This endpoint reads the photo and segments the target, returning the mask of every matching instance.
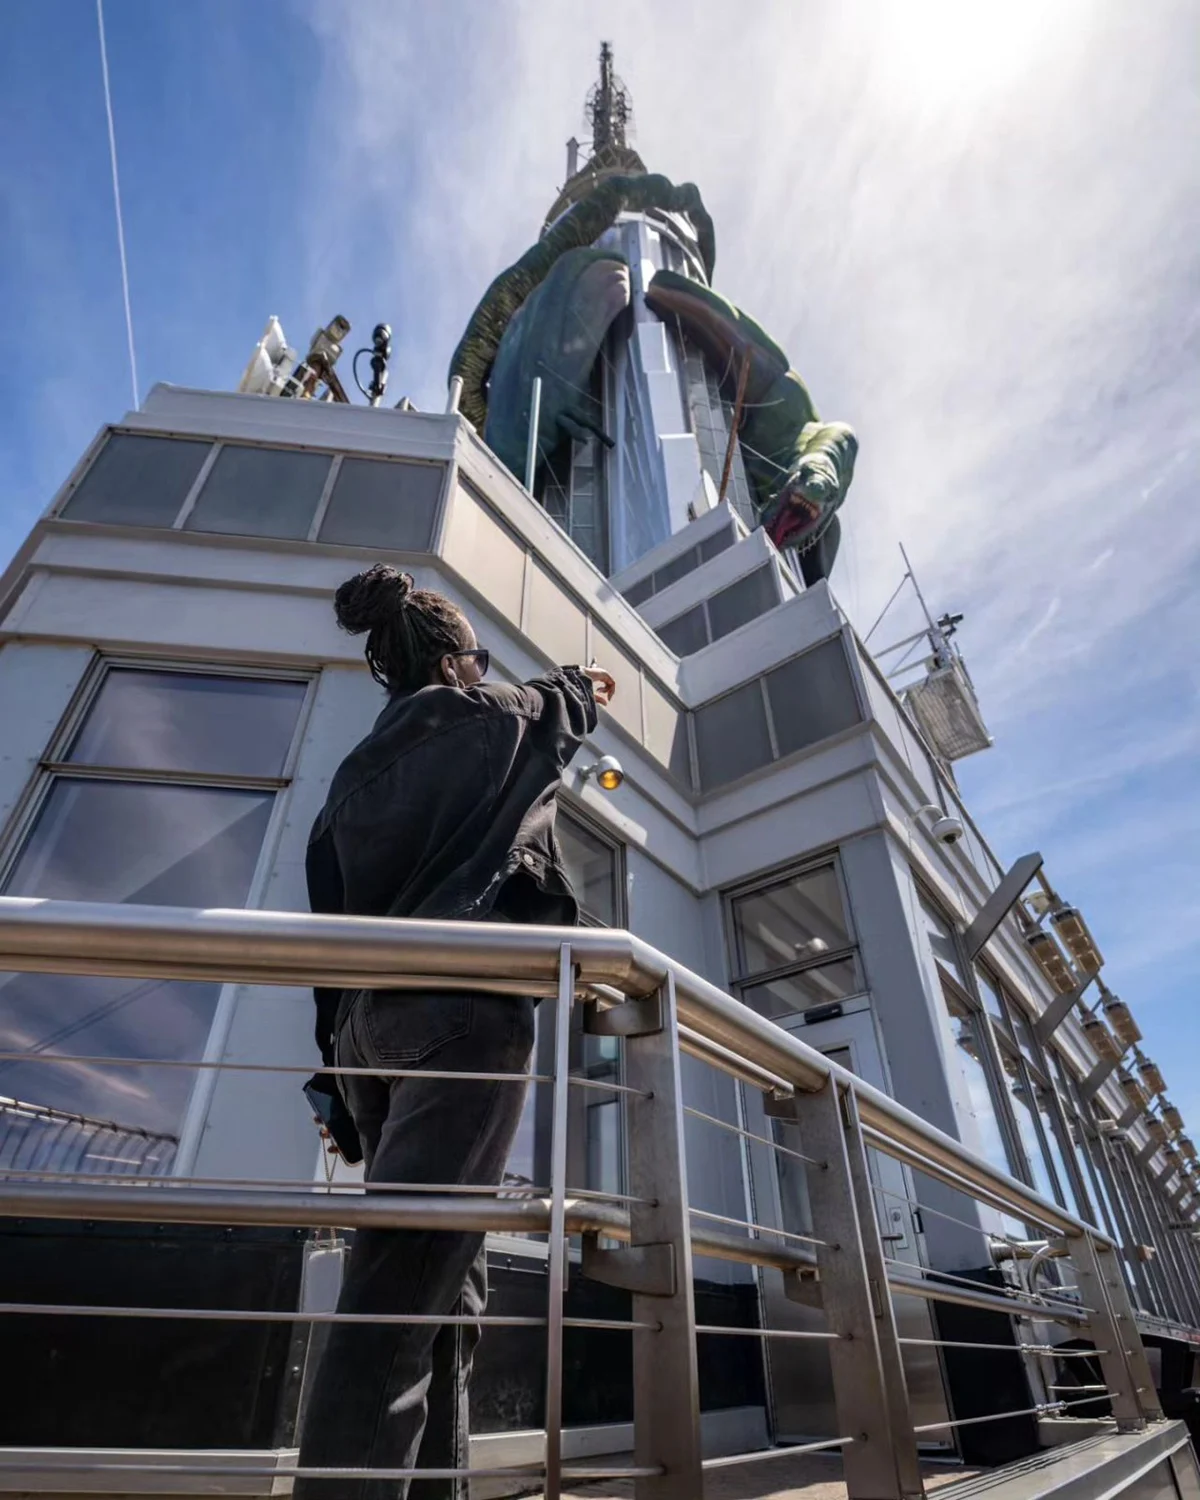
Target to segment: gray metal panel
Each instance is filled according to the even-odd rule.
[[[766,681],[780,754],[784,755],[806,747],[854,725],[861,718],[847,660],[841,638],[837,636],[766,674]]]
[[[661,640],[678,656],[686,656],[702,649],[709,644],[709,639],[703,604],[696,606],[656,629]]]
[[[703,541],[699,545],[700,562],[706,562],[732,546],[739,538],[735,527],[732,522]]]
[[[74,491],[63,513],[67,519],[120,524],[171,527],[212,446],[211,442],[114,433]]]
[[[535,561],[530,566],[528,614],[524,632],[557,663],[585,664],[587,647],[587,618],[585,612],[549,573]],[[618,690],[628,698],[636,698],[636,671],[609,657],[601,660],[601,665],[612,671],[618,682]],[[487,571],[476,574],[479,587],[490,595],[486,582]]]
[[[302,540],[306,538],[333,459],[330,454],[226,444],[220,451],[183,529]]]
[[[428,551],[431,547],[446,465],[354,458],[345,458],[340,470],[318,541],[405,551]]]
[[[718,639],[772,609],[781,602],[778,585],[772,568],[768,565],[754,570],[713,596],[707,603],[713,640]]]
[[[688,715],[677,703],[666,696],[649,677],[643,676],[643,682],[646,728],[645,744],[648,751],[658,760],[667,766],[671,773],[683,786],[690,788],[692,784],[690,749],[688,733]]]
[[[695,726],[701,790],[708,790],[734,780],[769,763],[773,756],[759,681],[755,680],[695,711]]]

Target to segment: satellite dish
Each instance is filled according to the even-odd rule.
[[[273,315],[268,321],[264,333],[252,354],[237,389],[239,393],[276,395],[284,388],[297,362],[297,352],[287,344],[279,319]]]

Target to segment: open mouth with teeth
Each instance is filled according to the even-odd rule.
[[[793,546],[803,553],[818,540],[831,513],[829,508],[792,490],[780,498],[774,515],[767,525],[768,535],[779,550]]]

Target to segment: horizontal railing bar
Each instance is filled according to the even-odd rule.
[[[680,1022],[709,1042],[805,1091],[819,1090],[828,1079],[857,1095],[862,1123],[880,1134],[872,1143],[901,1160],[905,1151],[920,1158],[930,1176],[950,1172],[957,1185],[998,1197],[1005,1210],[1072,1236],[1086,1231],[1106,1246],[1112,1239],[967,1151],[962,1144],[632,934],[609,928],[550,928],[488,923],[446,923],[249,910],[206,910],[0,897],[0,968],[31,971],[348,988],[407,989],[468,986],[489,992],[542,995],[556,992],[559,947],[569,940],[581,987],[599,983],[634,997],[651,993],[673,974]]]
[[[1049,1402],[1025,1408],[995,1413],[969,1418],[956,1419],[914,1426],[912,1430],[914,1434],[919,1434],[1002,1420],[1027,1415],[1051,1415],[1073,1403],[1061,1402]]]
[[[976,1233],[981,1232],[981,1226],[937,1208],[928,1205],[897,1191],[885,1188],[877,1185],[875,1190],[883,1196],[904,1204],[922,1215],[930,1214]],[[1002,1241],[1010,1248],[1026,1243],[1017,1237],[992,1230],[986,1230],[990,1239]],[[1007,1255],[999,1257],[1007,1260]],[[881,1148],[871,1147],[877,1150]]]
[[[885,1257],[885,1264],[924,1277],[938,1284],[961,1285],[973,1291],[982,1285],[977,1281],[951,1273],[928,1267],[918,1267],[891,1257]],[[1077,1303],[1046,1299],[1041,1293],[1029,1292],[1024,1293],[1014,1289],[998,1289],[994,1295],[1013,1298],[1050,1311],[1056,1311],[1061,1307],[1073,1313],[1091,1314],[1094,1310]]]
[[[767,1234],[792,1242],[815,1245],[826,1245],[828,1242],[818,1237],[780,1229],[752,1221],[744,1220],[691,1207],[687,1210],[691,1216],[704,1219],[708,1221],[746,1229],[757,1235]]]
[[[55,1460],[44,1465],[26,1461],[0,1461],[0,1474],[21,1474],[46,1469],[56,1474],[145,1474],[165,1476],[196,1476],[275,1479],[286,1478],[395,1480],[417,1478],[429,1480],[472,1479],[504,1479],[527,1476],[536,1478],[545,1474],[545,1464],[482,1468],[352,1468],[246,1465],[164,1464],[102,1461],[81,1463],[61,1462]],[[562,1478],[581,1482],[659,1476],[664,1470],[655,1466],[627,1467],[569,1466],[562,1469]]]
[[[322,1196],[357,1196],[380,1193],[412,1193],[460,1195],[502,1199],[549,1198],[549,1187],[514,1182],[489,1185],[451,1183],[387,1182],[367,1182],[352,1180],[237,1178],[238,1189],[253,1188],[271,1191],[301,1191],[318,1193]],[[106,1183],[118,1188],[141,1184],[221,1188],[230,1186],[230,1179],[156,1174],[124,1173],[100,1176],[94,1173],[53,1171],[36,1168],[0,1168],[0,1180],[43,1182]],[[587,1201],[642,1205],[649,1202],[634,1195],[597,1190],[567,1188],[567,1197]]]
[[[299,1065],[151,1058],[91,1056],[38,1052],[0,1051],[0,1062],[66,1063],[74,1065],[122,1067],[136,1067],[209,1071],[312,1075],[313,1064]],[[541,1074],[439,1070],[411,1068],[322,1066],[321,1073],[328,1076],[362,1076],[380,1078],[418,1078],[471,1081],[520,1082],[546,1084],[554,1082],[551,1075]]]
[[[646,1093],[631,1086],[607,1080],[586,1078],[572,1073],[568,1078],[568,1082],[571,1087],[581,1088],[627,1095],[644,1098],[649,1097]]]
[[[890,1267],[887,1271],[888,1283],[894,1292],[916,1296],[929,1301],[941,1301],[957,1305],[997,1311],[1011,1317],[1023,1316],[1042,1320],[1085,1324],[1088,1320],[1082,1312],[1052,1310],[1036,1304],[980,1291],[974,1292],[952,1285],[934,1283],[918,1275],[909,1276]]]
[[[1042,1357],[1069,1358],[1096,1358],[1109,1352],[1094,1350],[1060,1350],[1051,1345],[1007,1344],[901,1337],[896,1341],[902,1345],[971,1349],[1027,1354]]]
[[[697,1059],[708,1064],[765,1093],[785,1098],[795,1092],[793,1085],[781,1076],[739,1057],[733,1050],[711,1041],[691,1027],[680,1024],[677,1028],[681,1049]]]
[[[551,1208],[546,1198],[459,1199],[443,1195],[289,1193],[237,1190],[175,1189],[171,1187],[71,1186],[37,1183],[1,1183],[0,1215],[150,1222],[229,1224],[301,1228],[350,1227],[420,1228],[472,1232],[547,1233]],[[566,1206],[570,1233],[595,1232],[628,1238],[628,1215],[601,1204],[572,1201]]]
[[[920,1147],[892,1137],[883,1126],[870,1125],[864,1122],[862,1132],[865,1143],[921,1173],[948,1186],[967,1197],[1007,1215],[1019,1214],[1028,1221],[1063,1232],[1058,1222],[1048,1215],[1029,1212],[1023,1202],[1017,1203],[1000,1191],[973,1181],[953,1166],[932,1159]]]
[[[41,1315],[95,1317],[117,1316],[137,1319],[271,1323],[355,1324],[461,1326],[546,1327],[546,1317],[509,1315],[466,1315],[311,1312],[282,1310],[174,1308],[0,1302],[0,1315]],[[643,1330],[657,1332],[662,1327],[658,1322],[563,1317],[564,1327],[611,1331]]]
[[[443,1229],[524,1234],[549,1232],[550,1206],[546,1199],[514,1198],[487,1200],[397,1195],[258,1192],[150,1187],[0,1183],[0,1216],[323,1228],[378,1227]],[[814,1258],[786,1245],[695,1229],[691,1236],[693,1253],[792,1272],[812,1270]],[[1086,1322],[1082,1314],[1055,1313],[1039,1306],[935,1284],[890,1270],[887,1276],[893,1291],[1048,1320]],[[567,1206],[567,1233],[597,1232],[626,1242],[630,1236],[628,1214],[613,1206],[571,1200]]]
[[[818,1159],[727,1121],[690,1106],[684,1106],[684,1113],[726,1130],[740,1137],[762,1144],[775,1151],[801,1161],[806,1164],[824,1167],[826,1164]]]
[[[1046,1388],[1052,1391],[1074,1391],[1080,1393],[1087,1392],[1109,1394],[1109,1388],[1103,1384],[1093,1384],[1089,1385],[1050,1385]]]
[[[351,1180],[237,1178],[237,1189],[317,1193],[323,1197],[340,1195],[356,1197],[368,1194],[415,1193],[500,1198],[549,1197],[549,1188],[519,1183],[488,1185],[446,1183],[370,1182]],[[53,1171],[36,1168],[6,1168],[0,1168],[0,1179],[11,1181],[96,1183],[111,1184],[113,1192],[136,1184],[168,1185],[174,1188],[190,1187],[225,1188],[232,1186],[230,1178],[175,1176],[156,1174],[123,1173],[101,1176],[94,1173]],[[579,1195],[603,1201],[607,1195],[597,1192]]]
[[[832,1453],[857,1441],[853,1436],[799,1445],[783,1446],[704,1460],[701,1466],[705,1471],[718,1469],[782,1457],[793,1457],[825,1451]]]
[[[795,1339],[804,1340],[835,1341],[844,1336],[832,1332],[820,1330],[795,1330],[768,1328],[754,1328],[732,1327],[724,1325],[696,1325],[696,1334],[728,1335],[764,1339]],[[1,1312],[4,1305],[0,1305]]]

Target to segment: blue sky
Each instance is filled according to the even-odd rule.
[[[699,182],[718,229],[717,287],[764,323],[809,382],[823,414],[853,422],[863,445],[833,587],[863,628],[898,581],[903,540],[935,608],[965,611],[961,637],[997,747],[960,767],[965,796],[1002,857],[1040,847],[1056,885],[1085,911],[1107,959],[1107,981],[1132,1004],[1180,1105],[1200,1130],[1196,973],[1200,956],[1200,675],[1197,328],[1200,304],[1200,97],[1193,78],[1200,24],[1189,0],[1016,0],[991,8],[946,0],[743,0],[742,5],[541,3],[377,0],[108,0],[106,14],[140,380],[231,389],[269,313],[298,341],[338,311],[363,335],[380,318],[396,329],[392,391],[438,406],[449,353],[486,281],[530,243],[563,175],[565,137],[583,133],[582,106],[600,36],[611,39],[635,102],[639,146],[652,169]],[[131,404],[94,9],[91,0],[10,0],[0,16],[0,266],[9,348],[0,370],[0,434],[8,479],[0,503],[0,552],[11,553],[95,430]]]

